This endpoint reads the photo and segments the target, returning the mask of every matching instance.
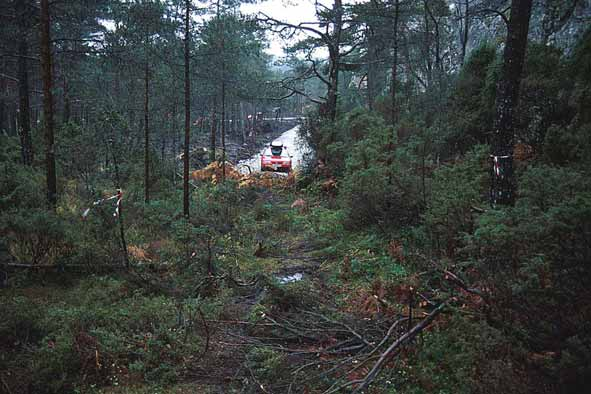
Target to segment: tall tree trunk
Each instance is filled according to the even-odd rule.
[[[242,135],[242,143],[245,144],[247,143],[247,125],[245,122],[246,113],[244,110],[244,105],[242,101],[241,100],[239,104],[240,106],[239,114],[240,120],[240,124]]]
[[[19,52],[18,63],[18,80],[19,102],[19,133],[21,144],[21,153],[23,164],[27,165],[31,165],[33,161],[33,152],[31,136],[29,86],[27,64],[28,48],[27,35],[28,21],[29,17],[28,12],[28,1],[22,0],[16,2],[16,10],[18,21],[19,33],[18,54]]]
[[[375,26],[369,26],[366,28],[367,46],[367,60],[368,64],[367,73],[367,101],[369,110],[373,110],[376,97],[378,94],[378,73],[379,73],[377,61],[377,38],[375,32]]]
[[[461,32],[461,65],[463,65],[465,61],[469,36],[470,23],[469,6],[469,0],[464,0],[464,11],[463,28]]]
[[[66,70],[64,70],[63,81],[63,117],[62,122],[64,123],[68,123],[70,119],[71,110],[71,106],[69,92],[69,86],[66,73]]]
[[[176,120],[177,114],[177,97],[175,94],[171,115],[171,126],[170,124],[171,129],[170,133],[172,140],[171,142],[172,146],[171,145],[173,164],[173,171],[172,175],[173,179],[173,182],[176,186],[176,181],[177,177],[176,175],[178,167],[177,166],[177,148],[178,146],[177,141],[178,137],[177,118]]]
[[[57,185],[55,159],[54,134],[54,114],[52,90],[52,67],[51,50],[49,0],[41,0],[40,46],[41,52],[41,62],[43,85],[43,96],[44,118],[45,133],[47,198],[50,209],[55,210],[57,199]]]
[[[431,57],[431,34],[429,21],[428,10],[429,12],[428,0],[423,0],[423,14],[425,27],[424,36],[424,48],[423,48],[426,65],[427,86],[431,88],[433,78],[432,74],[433,64]]]
[[[329,86],[328,90],[325,115],[331,120],[336,120],[338,97],[338,86],[340,54],[340,47],[342,28],[342,23],[343,11],[342,0],[334,0],[333,9],[335,13],[334,20],[334,29],[331,42],[329,46],[329,58],[330,62],[329,69]]]
[[[496,114],[492,139],[492,172],[491,204],[512,205],[514,201],[515,183],[513,173],[514,110],[518,107],[519,89],[526,50],[532,4],[532,0],[512,0],[510,19],[508,25],[507,38],[504,51],[504,61],[500,79],[497,85],[496,102]]]
[[[212,163],[216,161],[216,150],[217,144],[216,140],[217,130],[217,121],[216,117],[217,113],[217,96],[214,96],[213,101],[213,108],[211,118],[211,122],[210,145],[210,158],[209,158]]]
[[[225,99],[225,83],[222,78],[221,97],[221,122],[222,156],[222,180],[225,181],[226,174],[225,170],[226,156],[226,143],[225,139],[226,129],[226,122]]]
[[[396,99],[397,89],[396,83],[397,81],[398,55],[399,45],[398,41],[399,19],[400,12],[399,5],[399,0],[394,0],[394,12],[393,35],[393,55],[391,69],[391,84],[390,88],[391,104],[391,118],[393,127],[397,123],[398,119],[398,111]]]
[[[6,85],[5,78],[0,78],[0,134],[7,132],[8,134],[7,115],[6,94]]]
[[[188,219],[190,214],[189,207],[189,167],[190,163],[189,158],[190,130],[190,37],[190,31],[189,27],[190,19],[190,11],[191,1],[187,0],[185,2],[185,28],[184,49],[185,93],[185,123],[183,167],[183,210],[184,216]]]
[[[225,139],[226,135],[226,96],[225,87],[226,89],[225,80],[225,36],[224,21],[222,21],[221,38],[221,50],[220,52],[222,61],[221,68],[221,122],[222,156],[222,181],[225,181],[226,175],[225,167],[226,161],[226,143]]]
[[[145,141],[144,148],[144,191],[145,203],[149,203],[150,199],[150,142],[149,119],[149,71],[148,60],[146,60],[145,65],[145,89],[144,112],[144,137]]]

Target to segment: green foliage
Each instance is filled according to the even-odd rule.
[[[524,69],[524,77],[521,82],[519,106],[516,111],[518,127],[517,134],[519,140],[537,148],[543,141],[549,127],[554,125],[567,126],[571,121],[574,114],[563,92],[565,87],[570,87],[569,76],[566,71],[565,64],[562,58],[562,50],[554,47],[529,43]]]
[[[569,127],[551,126],[547,132],[544,140],[543,151],[546,157],[554,164],[563,165],[580,163],[589,164],[591,155],[591,124],[578,127],[573,125]]]
[[[282,373],[282,366],[285,361],[283,356],[279,353],[271,349],[255,347],[250,350],[247,356],[248,363],[254,374],[260,379],[270,380],[273,379],[277,379],[279,374]]]
[[[205,314],[210,316],[217,307],[213,307],[199,300],[186,299],[180,305],[173,299],[162,296],[150,296],[123,281],[106,277],[89,277],[61,296],[61,302],[55,302],[43,307],[22,296],[2,296],[2,314],[11,318],[0,325],[3,347],[28,346],[30,350],[28,366],[34,391],[40,393],[54,393],[67,391],[90,384],[102,385],[106,384],[117,385],[134,374],[150,382],[161,384],[173,383],[181,372],[185,361],[191,358],[201,342],[195,331],[197,305],[202,306]],[[24,362],[19,359],[10,362]],[[65,291],[57,288],[53,291]],[[0,360],[4,364],[10,361]]]
[[[540,165],[530,167],[519,177],[520,195],[514,208],[488,211],[478,218],[473,233],[466,235],[466,248],[462,251],[463,257],[475,271],[471,275],[491,290],[491,316],[503,322],[511,337],[533,349],[560,351],[567,348],[570,340],[588,341],[588,333],[585,329],[589,316],[589,309],[586,305],[591,296],[586,284],[591,278],[591,274],[585,256],[590,256],[591,234],[591,186],[585,174],[570,168],[558,168]],[[581,370],[577,373],[568,373],[556,362],[546,367],[549,373],[556,373],[569,385],[588,379],[587,370]],[[587,356],[577,352],[577,363],[584,363]]]
[[[53,264],[66,258],[71,254],[72,239],[71,228],[64,220],[52,212],[42,209],[31,209],[24,211],[9,211],[0,216],[0,232],[7,234],[6,239],[12,255],[20,262],[30,264]]]
[[[464,157],[461,161],[440,167],[433,173],[432,194],[424,216],[425,226],[429,231],[433,249],[438,251],[443,250],[449,257],[453,257],[463,236],[472,232],[474,228],[474,217],[473,206],[479,206],[486,200],[487,182],[488,178],[486,174],[488,146],[477,146]]]
[[[87,190],[91,190],[95,183],[101,158],[100,155],[102,150],[106,148],[95,133],[84,129],[75,123],[70,122],[63,125],[57,133],[58,139],[56,146],[58,147],[57,156],[60,167],[60,173],[65,174],[70,178],[77,178],[84,183]]]
[[[1,310],[3,318],[0,324],[0,343],[1,348],[6,349],[15,346],[24,346],[31,342],[33,343],[40,339],[43,334],[44,327],[41,323],[41,317],[43,314],[43,306],[36,304],[26,297],[18,295],[13,296],[2,296]],[[0,363],[5,363],[7,360],[2,357]]]
[[[470,56],[461,71],[455,84],[449,100],[446,127],[446,134],[445,138],[447,147],[446,156],[451,155],[458,151],[463,153],[469,150],[473,145],[485,142],[485,136],[492,126],[493,114],[494,90],[491,98],[487,91],[487,87],[490,69],[495,63],[497,54],[494,46],[486,44],[471,52]],[[496,78],[492,83],[493,88],[496,82]]]
[[[573,52],[572,56],[568,61],[567,70],[570,76],[573,77],[574,85],[574,89],[572,90],[570,100],[576,106],[578,117],[578,123],[583,124],[587,124],[591,122],[591,46],[591,29],[588,29],[579,41]]]
[[[0,161],[0,215],[5,215],[9,212],[15,212],[20,209],[24,210],[33,208],[37,208],[44,202],[43,183],[44,180],[41,172],[33,168],[15,163],[16,157],[13,156],[10,160],[7,156],[7,161]],[[6,146],[18,151],[14,144],[9,144]],[[8,157],[8,149],[6,152]]]
[[[520,354],[520,349],[512,348],[502,332],[489,326],[483,321],[473,321],[467,318],[455,315],[442,327],[423,334],[415,352],[410,353],[408,364],[402,367],[393,378],[395,385],[403,387],[401,393],[410,394],[437,393],[441,394],[464,393],[488,393],[492,391],[499,392],[527,393],[527,384],[515,369],[512,359]]]
[[[407,144],[396,147],[394,143],[395,138],[391,128],[386,126],[383,121],[374,119],[363,132],[363,138],[349,147],[346,163],[346,171],[340,186],[340,196],[343,207],[346,211],[346,223],[349,227],[366,226],[377,227],[381,232],[392,227],[398,228],[416,221],[423,198],[420,194],[427,192],[421,185],[420,175],[416,170],[420,154],[428,154],[422,151],[418,138],[414,138]],[[424,175],[425,166],[421,166]]]

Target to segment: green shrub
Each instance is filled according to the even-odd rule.
[[[465,234],[473,232],[475,216],[473,208],[482,205],[486,198],[487,184],[488,179],[485,166],[489,165],[487,158],[488,146],[478,146],[464,157],[461,161],[439,167],[433,173],[432,192],[424,218],[424,224],[430,234],[432,249],[438,254],[442,252],[452,258],[455,254],[457,248],[461,247],[461,240]]]
[[[439,394],[508,392],[515,393],[528,393],[527,383],[516,369],[513,360],[520,356],[520,349],[511,346],[502,332],[489,326],[483,321],[472,321],[455,313],[448,318],[448,322],[422,334],[415,351],[410,350],[408,361],[397,372],[393,378],[395,385],[402,387],[401,393],[416,394],[439,393]]]
[[[285,360],[284,359],[283,355],[271,349],[263,347],[255,347],[250,350],[247,355],[247,361],[252,369],[254,374],[260,379],[269,380],[277,380],[282,371],[282,367]]]
[[[477,219],[473,233],[465,236],[465,247],[461,252],[462,257],[473,271],[469,276],[471,281],[476,281],[491,292],[489,311],[491,320],[502,326],[510,338],[527,348],[560,353],[574,337],[586,344],[590,340],[587,322],[591,316],[587,301],[591,299],[591,293],[587,285],[591,277],[587,256],[591,256],[591,187],[588,177],[572,168],[557,168],[541,165],[528,168],[518,179],[520,187],[519,197],[514,208],[487,211]],[[552,362],[546,371],[561,377],[566,385],[589,380],[588,371],[584,369],[574,372]],[[574,352],[568,354],[583,364],[587,358],[587,354]],[[565,364],[572,365],[572,359]]]
[[[19,262],[31,264],[53,264],[72,254],[72,235],[71,230],[66,221],[54,213],[43,209],[37,209],[33,209],[16,211],[12,210],[3,213],[0,217],[0,231],[7,234],[6,239],[12,254]]]
[[[38,324],[44,335],[31,355],[30,365],[35,393],[56,393],[91,384],[102,385],[119,383],[130,371],[140,374],[146,381],[167,384],[174,383],[182,371],[184,361],[198,349],[201,341],[195,330],[197,315],[188,302],[183,308],[184,314],[180,314],[178,302],[170,298],[161,296],[152,297],[132,288],[124,281],[103,277],[92,277],[80,282],[78,286],[69,291],[62,302],[51,304],[38,319]],[[211,316],[215,307],[203,308],[205,315]]]
[[[44,334],[44,327],[41,320],[43,313],[43,307],[22,296],[8,294],[0,296],[0,315],[3,317],[0,320],[0,347],[3,349],[11,349],[26,345],[35,344]]]

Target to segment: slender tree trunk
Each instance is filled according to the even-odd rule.
[[[171,115],[171,126],[170,124],[171,129],[170,133],[172,139],[171,144],[173,164],[173,171],[172,175],[173,179],[173,182],[176,186],[176,181],[177,177],[176,175],[178,167],[177,164],[177,140],[178,136],[177,123],[177,97],[175,94]]]
[[[49,0],[41,0],[40,46],[41,52],[41,62],[43,85],[43,97],[45,138],[47,197],[50,209],[55,210],[57,202],[57,185],[55,159],[54,134],[54,114],[52,90],[52,67],[51,50]]]
[[[221,44],[221,56],[222,60],[221,69],[221,122],[222,156],[222,181],[225,181],[226,175],[226,170],[225,166],[226,162],[226,143],[225,139],[226,129],[226,96],[225,87],[226,89],[225,80],[225,37],[224,24],[222,21]]]
[[[144,135],[145,139],[144,152],[144,191],[145,203],[149,203],[150,199],[150,141],[149,118],[149,71],[148,60],[146,60],[145,65],[145,89],[144,112]]]
[[[504,52],[504,61],[500,79],[497,85],[496,104],[496,114],[492,142],[492,172],[491,204],[510,205],[514,203],[515,182],[513,176],[513,163],[514,113],[518,103],[519,89],[525,56],[532,5],[532,0],[512,0],[511,14],[508,26],[507,37]]]
[[[396,83],[398,77],[397,73],[398,63],[398,54],[399,48],[398,37],[400,8],[399,0],[394,0],[394,12],[393,35],[393,54],[391,70],[391,84],[390,88],[391,106],[391,118],[393,127],[397,123],[398,119],[398,111],[396,99],[397,89]]]
[[[210,145],[210,162],[216,162],[216,150],[217,144],[216,140],[217,128],[217,121],[216,117],[217,109],[217,96],[214,96],[213,107],[211,118],[211,122]]]
[[[170,134],[168,133],[164,134],[163,132],[161,135],[161,160],[163,163],[165,159],[166,143],[167,139],[170,138]]]
[[[434,32],[435,38],[434,36],[435,52],[435,68],[437,73],[438,83],[440,84],[442,79],[443,69],[443,64],[441,56],[440,30],[439,21],[435,17],[429,5],[427,0],[425,6],[428,14],[433,23],[434,28]]]
[[[368,63],[367,74],[367,98],[369,110],[373,110],[378,88],[377,83],[378,76],[377,51],[377,39],[375,35],[375,27],[370,25],[366,28],[367,46],[367,59]]]
[[[4,78],[0,78],[0,134],[3,134],[4,132],[8,132],[8,126],[6,121],[7,119],[7,108],[5,94],[6,87],[6,83]]]
[[[64,69],[63,82],[63,115],[62,122],[64,123],[68,123],[70,119],[71,110],[71,106],[69,92],[69,86],[66,74],[66,72]]]
[[[331,43],[329,46],[329,57],[330,61],[329,70],[329,87],[327,97],[327,103],[326,114],[331,121],[336,119],[338,100],[338,81],[339,75],[340,47],[342,28],[342,21],[343,13],[342,0],[334,0],[333,11],[335,12],[334,27]]]
[[[247,129],[248,125],[245,121],[246,114],[244,110],[244,105],[242,101],[240,101],[240,124],[242,135],[242,142],[243,144],[247,143]]]
[[[185,30],[184,47],[185,95],[185,123],[183,169],[183,210],[184,216],[188,219],[190,214],[189,207],[189,167],[190,163],[189,158],[190,130],[190,39],[191,39],[189,26],[190,20],[190,10],[191,2],[190,0],[186,0],[185,5]]]
[[[31,136],[30,119],[30,110],[29,87],[27,64],[28,49],[27,36],[28,14],[28,1],[22,0],[16,2],[16,9],[19,29],[18,60],[18,79],[19,101],[19,134],[21,142],[21,153],[23,164],[27,165],[31,165],[33,161],[33,152]]]
[[[222,79],[221,96],[221,122],[222,156],[222,180],[225,181],[226,174],[225,170],[226,156],[226,143],[225,139],[226,129],[226,123],[225,100],[225,83]]]
[[[115,149],[114,140],[115,139],[111,138],[111,149],[113,162],[115,170],[115,181],[118,194],[118,203],[117,208],[119,227],[120,242],[126,268],[128,271],[130,268],[130,263],[128,249],[125,235],[123,217],[123,208],[121,182],[118,162],[117,160],[117,156],[115,153]],[[108,158],[108,147],[107,149],[107,160]]]
[[[426,65],[427,83],[428,87],[432,87],[432,71],[433,65],[431,57],[431,34],[429,21],[428,10],[428,0],[423,0],[423,14],[425,27],[424,38],[424,54]]]
[[[469,6],[469,0],[464,0],[464,23],[462,31],[461,44],[461,64],[463,65],[465,61],[469,36],[470,23]]]

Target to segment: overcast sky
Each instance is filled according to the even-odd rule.
[[[262,12],[271,17],[280,20],[295,24],[302,22],[316,21],[315,10],[315,0],[264,0],[254,4],[242,4],[239,9],[246,14],[255,14]],[[281,57],[284,55],[283,48],[286,44],[283,40],[276,36],[269,34],[270,47],[266,51],[275,57]],[[108,20],[101,20],[101,22],[108,30],[114,30],[115,27],[113,22]],[[316,0],[320,3],[330,7],[332,4],[333,0]],[[343,4],[353,3],[361,0],[343,0]],[[300,35],[294,39],[302,38],[304,35]],[[204,17],[195,17],[197,21]],[[204,18],[212,17],[210,15]],[[294,42],[288,43],[293,44]]]
[[[296,24],[306,21],[316,21],[314,0],[268,0],[255,4],[243,4],[240,9],[243,13],[254,14],[262,12],[271,17],[284,21]],[[280,38],[269,35],[270,47],[267,52],[275,56],[280,57],[284,54],[282,49],[285,44]],[[320,3],[329,4],[331,1],[324,0]]]

